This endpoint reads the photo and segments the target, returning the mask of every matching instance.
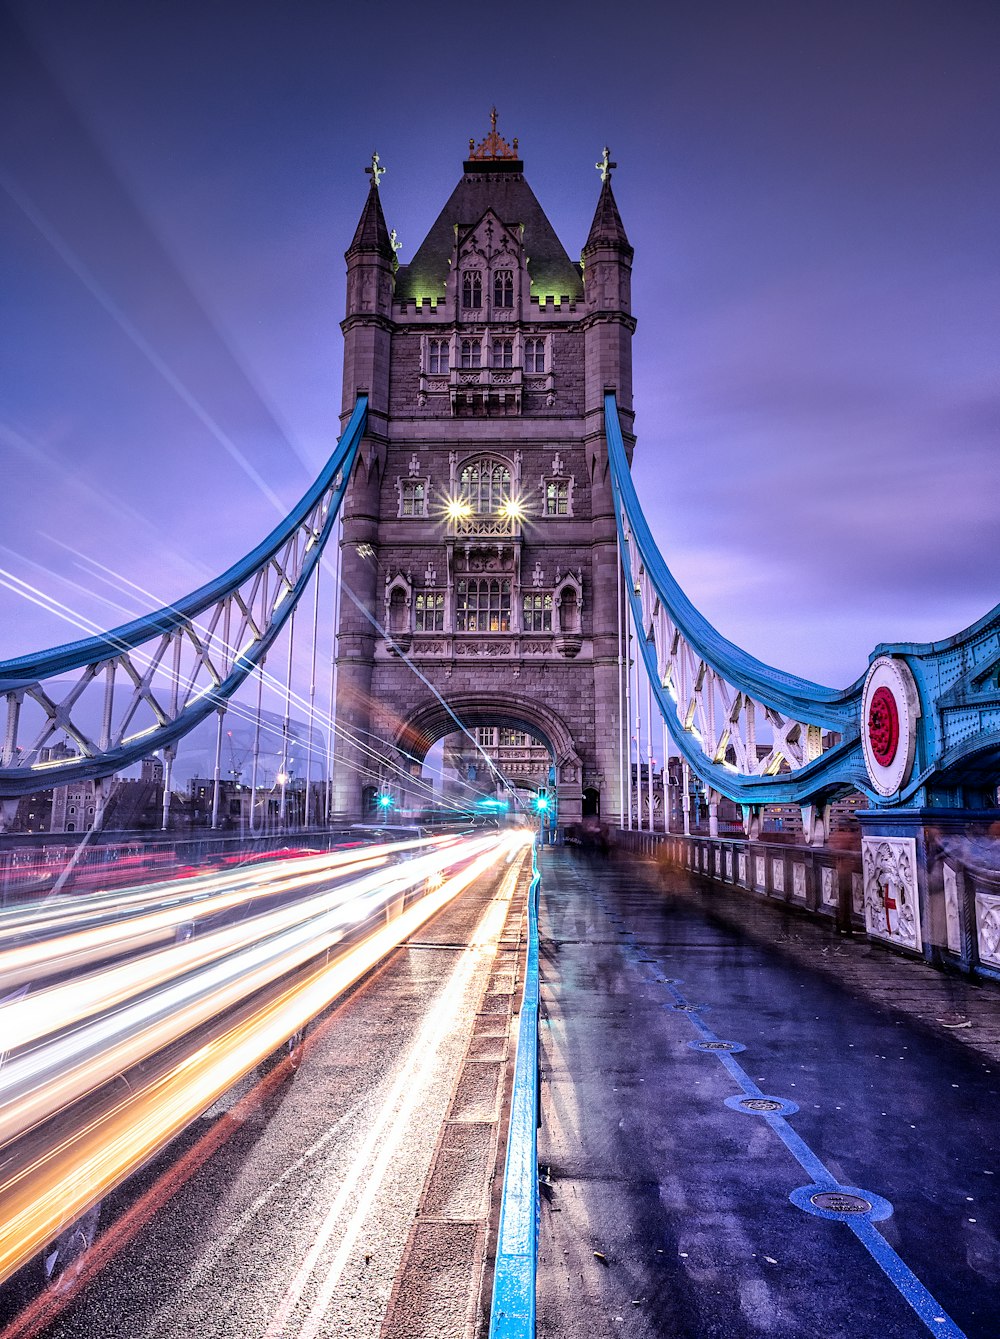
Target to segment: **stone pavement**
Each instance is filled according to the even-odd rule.
[[[538,1149],[544,1178],[538,1289],[540,1336],[649,1336],[798,1339],[802,1336],[902,1339],[933,1333],[984,1338],[999,1334],[1000,1236],[997,1051],[1000,993],[869,947],[784,909],[728,890],[701,891],[652,865],[547,849],[542,864],[542,1120]]]

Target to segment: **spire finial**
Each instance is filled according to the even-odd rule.
[[[595,164],[595,169],[600,172],[602,183],[610,179],[613,169],[617,168],[617,163],[610,160],[610,148],[606,145],[603,150],[602,159]]]
[[[377,189],[380,184],[380,178],[387,170],[380,166],[380,159],[377,151],[373,151],[371,159],[371,165],[365,168],[365,173],[371,176],[373,184]]]
[[[487,160],[516,160],[518,140],[514,138],[512,147],[500,134],[497,129],[498,116],[496,107],[492,106],[490,114],[491,129],[489,133],[476,148],[475,139],[470,139],[470,149],[469,154],[470,160],[482,161]]]

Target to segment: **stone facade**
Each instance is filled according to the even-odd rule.
[[[613,388],[627,435],[632,425],[630,275],[632,256],[606,173],[581,265],[571,263],[536,201],[514,152],[494,133],[469,155],[462,179],[409,265],[398,266],[381,210],[376,176],[350,249],[342,411],[345,423],[359,392],[369,396],[368,431],[346,500],[342,544],[344,590],[338,640],[338,718],[342,744],[335,770],[335,807],[349,817],[363,812],[365,788],[389,787],[405,805],[407,787],[432,743],[462,727],[499,726],[525,730],[546,743],[554,761],[561,824],[579,822],[584,788],[599,791],[605,817],[618,815],[618,609],[616,540],[603,420],[603,394]]]

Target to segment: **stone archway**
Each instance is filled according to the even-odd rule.
[[[432,745],[446,736],[462,729],[472,730],[479,726],[506,726],[531,733],[549,748],[555,769],[559,827],[580,823],[582,808],[582,764],[571,732],[563,717],[546,703],[513,693],[463,692],[443,700],[429,696],[410,712],[400,726],[392,743],[408,760],[421,763]]]

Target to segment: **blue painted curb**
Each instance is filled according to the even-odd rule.
[[[489,1330],[490,1339],[533,1339],[535,1333],[537,1241],[540,1208],[537,1160],[537,1131],[539,1100],[538,1047],[539,983],[538,924],[538,893],[541,882],[534,848],[532,852],[533,878],[528,893],[528,946],[523,997],[518,1025],[517,1044]]]

